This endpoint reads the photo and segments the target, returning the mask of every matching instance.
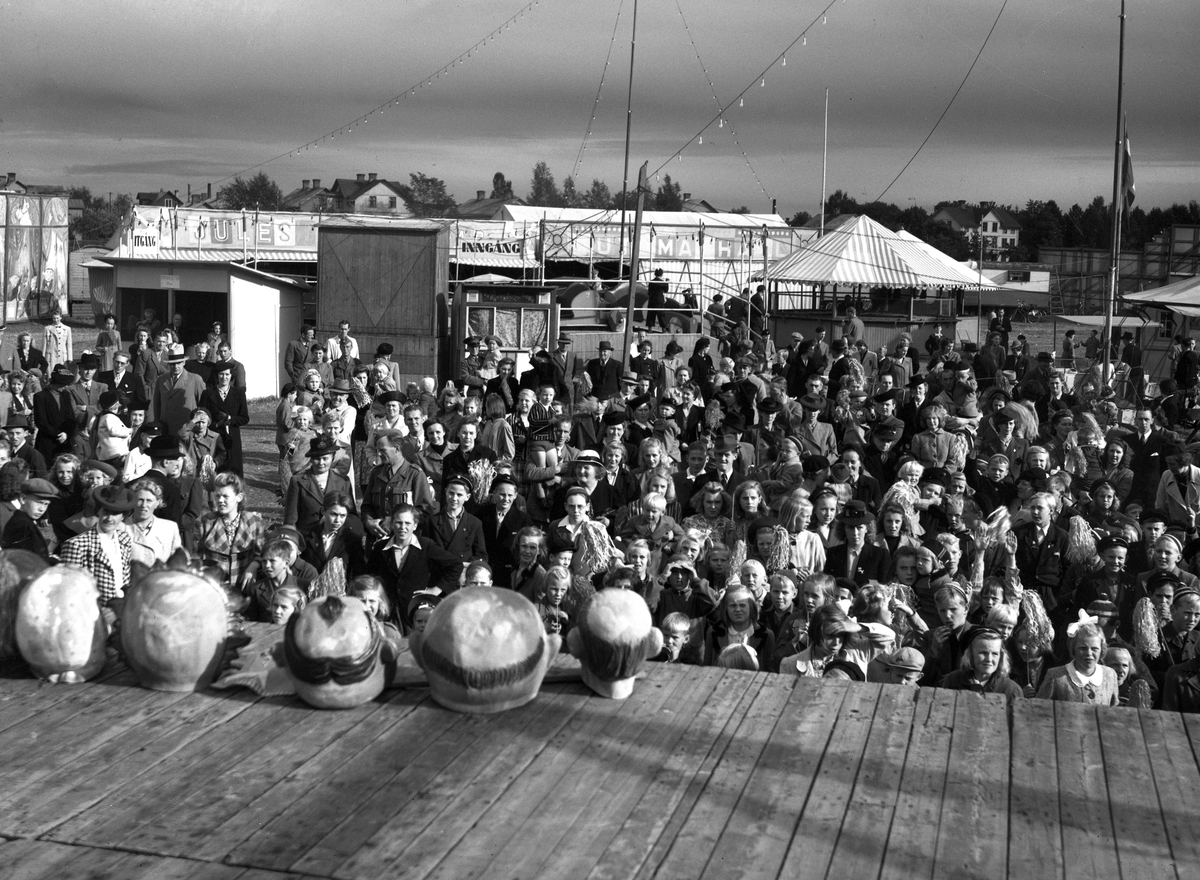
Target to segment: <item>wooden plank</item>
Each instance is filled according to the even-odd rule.
[[[1122,877],[1171,877],[1175,871],[1161,808],[1137,711],[1126,709],[1099,709],[1097,714],[1118,857]]]
[[[460,842],[426,876],[451,880],[465,880],[478,876],[518,876],[505,868],[514,858],[508,847],[515,841],[547,858],[561,837],[562,823],[553,813],[559,808],[569,809],[570,801],[583,788],[578,778],[589,770],[594,753],[618,747],[629,732],[639,730],[647,714],[657,712],[687,675],[683,672],[655,670],[655,674],[638,682],[631,697],[617,702],[592,695],[556,740],[552,741],[477,821],[469,837]],[[583,690],[583,685],[574,685],[576,692]]]
[[[1095,708],[1067,702],[1055,702],[1055,713],[1059,792],[1065,878],[1119,877],[1119,868]]]
[[[716,685],[724,676],[715,669],[693,669],[680,676],[680,685],[656,715],[647,718],[647,723],[622,755],[595,753],[589,756],[592,766],[599,770],[594,779],[579,778],[577,791],[585,794],[570,808],[577,813],[575,820],[562,835],[562,844],[537,855],[545,863],[537,869],[540,874],[574,878],[586,875],[602,856],[653,779],[654,772],[671,752],[712,694]],[[562,810],[555,815],[566,817],[568,811]],[[525,873],[520,864],[512,870]],[[751,673],[738,674],[751,678]]]
[[[469,832],[476,819],[501,795],[588,699],[581,694],[564,695],[559,688],[546,687],[533,703],[488,719],[485,738],[477,740],[381,825],[371,838],[331,870],[350,876],[377,871],[379,875],[396,876],[421,872],[420,865],[432,865]],[[314,869],[318,858],[336,859],[335,852],[314,851],[301,865],[306,869]],[[430,846],[437,849],[436,856],[429,852]]]
[[[653,849],[658,845],[665,856],[664,831],[673,818],[680,824],[702,789],[696,779],[707,777],[730,741],[738,724],[764,680],[762,676],[742,675],[713,668],[709,674],[714,676],[715,686],[709,698],[654,774],[650,784],[588,876],[589,880],[614,880],[633,876],[643,865]]]
[[[81,700],[82,706],[64,703],[0,734],[0,753],[12,756],[0,766],[0,791],[4,800],[23,790],[38,786],[45,777],[66,768],[77,767],[85,758],[89,761],[96,750],[115,740],[127,739],[135,728],[186,698],[188,694],[165,694],[137,687],[130,681],[127,686],[113,689],[109,695],[104,687],[91,689],[89,693],[101,696],[97,702]],[[23,732],[28,736],[23,745],[10,745],[10,735],[19,738]],[[54,734],[47,742],[46,734]]]
[[[725,828],[754,771],[755,765],[769,740],[783,708],[791,697],[795,681],[786,676],[763,674],[762,686],[720,760],[709,776],[699,796],[679,830],[673,836],[665,861],[672,875],[683,877],[699,877],[717,844],[719,829]]]
[[[64,878],[74,876],[77,872],[72,868],[89,856],[89,849],[33,840],[16,840],[0,844],[0,860],[5,866],[5,880],[46,880],[50,878]]]
[[[1006,697],[998,695],[980,695],[960,690],[956,700],[954,727],[940,822],[934,878],[988,877],[1005,878],[1007,874],[1009,775],[1009,735]]]
[[[832,858],[860,768],[882,686],[877,684],[842,685],[847,691],[839,711],[802,813],[780,872],[781,876],[801,878],[824,878]]]
[[[39,836],[90,808],[114,790],[152,769],[210,730],[240,713],[260,698],[248,691],[218,697],[198,694],[168,705],[162,711],[121,737],[110,739],[87,755],[87,760],[71,763],[41,778],[33,788],[25,787],[0,794],[0,826],[17,836]]]
[[[705,876],[727,876],[743,871],[746,865],[753,865],[766,876],[774,876],[784,861],[793,838],[797,821],[803,809],[848,688],[835,686],[823,687],[817,679],[791,677],[792,693],[756,765],[743,795],[721,833],[705,870]]]
[[[15,705],[4,705],[4,714],[0,718],[0,754],[21,754],[21,750],[13,751],[14,744],[27,744],[37,738],[42,730],[58,730],[61,725],[78,713],[100,705],[109,700],[128,695],[130,688],[136,684],[133,674],[123,667],[103,683],[90,682],[52,685],[42,682],[33,682],[29,691],[19,696]]]
[[[912,734],[905,757],[900,789],[880,876],[881,880],[907,880],[911,878],[932,876],[938,830],[942,815],[942,797],[947,775],[953,727],[955,692],[938,689],[921,689],[918,694]]]
[[[1180,866],[1200,865],[1200,836],[1195,833],[1196,806],[1200,801],[1200,766],[1190,745],[1182,715],[1171,712],[1143,711],[1138,713],[1167,838],[1177,871],[1183,876]]]
[[[111,681],[116,676],[127,669],[121,664],[111,660],[100,675],[91,681],[77,684],[54,684],[37,679],[32,676],[23,662],[10,666],[0,678],[0,732],[58,703],[78,699],[80,692]]]
[[[492,716],[465,716],[442,709],[426,698],[419,710],[397,725],[391,725],[369,740],[365,729],[350,742],[337,744],[302,769],[303,777],[285,782],[303,787],[291,804],[230,854],[229,859],[247,864],[282,867],[303,861],[306,872],[325,875],[365,843],[392,813],[380,811],[386,797],[405,800],[417,797],[419,788],[412,785],[414,768],[452,759],[496,731]],[[458,736],[460,745],[454,752],[446,747]],[[345,761],[335,770],[328,769],[340,759]],[[403,836],[410,836],[416,829],[404,829]],[[337,783],[330,782],[336,773]]]
[[[881,688],[870,731],[844,823],[830,862],[839,876],[848,879],[877,877],[884,861],[888,836],[899,795],[905,755],[908,747],[916,708],[917,689],[897,686],[886,686]],[[803,860],[803,851],[794,851]]]
[[[1059,799],[1056,790],[1058,775],[1058,752],[1052,746],[1055,742],[1055,718],[1053,702],[1039,699],[1017,699],[1012,706],[1011,778],[1009,805],[1009,832],[1008,866],[1011,875],[1036,880],[1062,877],[1064,869],[1062,833],[1060,828]]]
[[[232,813],[237,813],[344,734],[365,717],[379,710],[377,702],[355,708],[339,711],[308,710],[290,719],[284,719],[263,736],[255,747],[234,755],[234,761],[225,769],[190,790],[180,789],[182,796],[118,840],[122,846],[163,855],[194,857],[197,848],[225,842],[222,856],[238,841],[219,840],[214,833]]]
[[[272,698],[259,700],[223,724],[210,730],[189,744],[169,761],[111,791],[103,802],[71,819],[49,833],[47,837],[61,842],[106,845],[123,839],[144,823],[151,821],[190,791],[201,789],[215,780],[244,757],[297,723],[306,723],[317,710],[310,709],[298,698]]]
[[[0,844],[0,858],[5,866],[3,875],[6,880],[61,880],[65,878],[87,878],[91,880],[282,880],[289,875],[270,872],[249,872],[244,868],[209,862],[202,862],[36,840],[18,840]]]
[[[265,792],[239,810],[228,812],[222,823],[191,849],[191,857],[201,859],[221,859],[258,834],[274,834],[273,820],[303,797],[322,785],[326,779],[346,771],[346,763],[361,761],[363,751],[406,717],[418,706],[424,704],[417,692],[410,692],[407,699],[401,699],[400,691],[393,691],[386,699],[366,706],[352,727],[307,761],[286,775]],[[313,831],[326,832],[326,827],[311,830],[297,824],[294,817],[288,835],[299,852],[311,842]],[[245,864],[274,864],[276,860],[261,861],[251,858],[237,860]]]

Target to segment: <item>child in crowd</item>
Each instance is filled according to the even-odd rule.
[[[271,622],[278,625],[286,624],[291,615],[305,608],[306,600],[303,592],[298,587],[285,586],[275,590],[271,596],[270,603]]]
[[[390,622],[391,614],[391,606],[382,581],[374,575],[360,575],[352,580],[347,587],[347,594],[362,601],[368,611],[379,623],[383,629],[385,639],[398,650],[404,638],[395,625]],[[434,606],[427,603],[417,608],[418,613],[422,608],[428,608],[430,612]],[[419,615],[414,611],[414,626]],[[429,617],[427,611],[423,618]]]
[[[714,542],[707,555],[705,565],[707,569],[707,576],[708,584],[714,592],[719,593],[725,590],[728,584],[731,563],[732,553],[728,546],[720,542]]]
[[[653,659],[660,662],[676,664],[688,664],[695,665],[698,661],[692,640],[692,623],[684,613],[674,612],[665,617],[660,624],[664,639],[664,650]]]
[[[542,593],[538,598],[536,606],[547,632],[551,634],[557,633],[565,637],[573,622],[571,613],[565,609],[563,605],[569,591],[572,577],[569,568],[555,564],[546,572]]]
[[[532,601],[541,593],[546,574],[546,569],[541,562],[545,549],[546,541],[544,532],[537,527],[529,526],[520,530],[513,540],[513,551],[517,559],[517,563],[512,575],[510,587]]]
[[[290,570],[290,564],[294,557],[294,546],[281,538],[267,541],[260,555],[258,570],[249,586],[251,606],[248,612],[254,620],[267,621],[272,620],[272,596],[283,587],[300,588]]]
[[[660,623],[670,614],[677,612],[684,614],[690,620],[707,617],[717,608],[718,598],[712,589],[696,576],[695,568],[686,557],[674,556],[666,564],[666,577],[665,588],[660,596],[654,615],[655,623]]]
[[[493,587],[492,572],[489,563],[478,561],[470,564],[466,569],[464,575],[464,586],[469,587]]]
[[[286,497],[292,477],[307,470],[310,461],[307,455],[312,441],[316,436],[316,432],[313,428],[313,411],[307,406],[295,407],[292,427],[286,432],[282,446],[279,470],[281,496]]]
[[[776,636],[777,640],[788,631],[788,624],[791,619],[801,613],[794,603],[798,595],[797,585],[789,573],[778,572],[770,576],[769,582],[770,588],[769,599],[764,608],[764,622]]]

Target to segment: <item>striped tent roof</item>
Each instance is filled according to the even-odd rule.
[[[851,284],[899,287],[930,287],[963,286],[967,284],[962,273],[947,265],[952,259],[944,254],[941,260],[932,255],[929,246],[903,238],[863,214],[829,232],[823,238],[811,240],[794,253],[771,264],[765,274],[770,281]],[[755,280],[761,280],[762,271],[755,275]],[[995,286],[985,279],[984,286]]]

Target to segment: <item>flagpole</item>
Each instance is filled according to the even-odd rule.
[[[1119,264],[1121,215],[1120,210],[1123,157],[1123,72],[1125,17],[1125,0],[1121,0],[1118,73],[1116,137],[1113,180],[1111,262],[1109,288],[1107,292],[1105,309],[1104,352],[1102,382],[1108,384],[1111,380],[1112,321],[1119,280]]]

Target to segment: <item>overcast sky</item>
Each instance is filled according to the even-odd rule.
[[[0,140],[4,168],[27,182],[86,186],[99,193],[202,187],[336,130],[425,79],[525,6],[523,0],[355,0],[351,2],[39,2],[0,3]],[[976,56],[1005,0],[835,0],[821,22],[828,0],[639,0],[630,177],[643,160],[718,207],[769,210],[771,197],[785,216],[820,204],[823,94],[830,88],[828,186],[869,201],[884,191],[933,128]],[[263,167],[287,192],[309,177],[327,181],[365,171],[406,182],[411,171],[442,177],[460,202],[489,187],[500,170],[526,195],[534,163],[545,159],[560,183],[574,169],[602,79],[602,96],[576,179],[583,189],[600,177],[615,191],[621,187],[633,0],[544,0],[463,63],[354,131]],[[902,205],[958,198],[1020,204],[1031,198],[1056,199],[1062,207],[1111,195],[1120,0],[1009,0],[977,65],[931,140],[884,198]],[[1194,41],[1200,25],[1198,0],[1130,0],[1126,42],[1125,91],[1140,206],[1200,199],[1200,63]],[[729,108],[726,125],[708,124],[719,111],[711,89]],[[808,28],[782,64],[774,60]]]

